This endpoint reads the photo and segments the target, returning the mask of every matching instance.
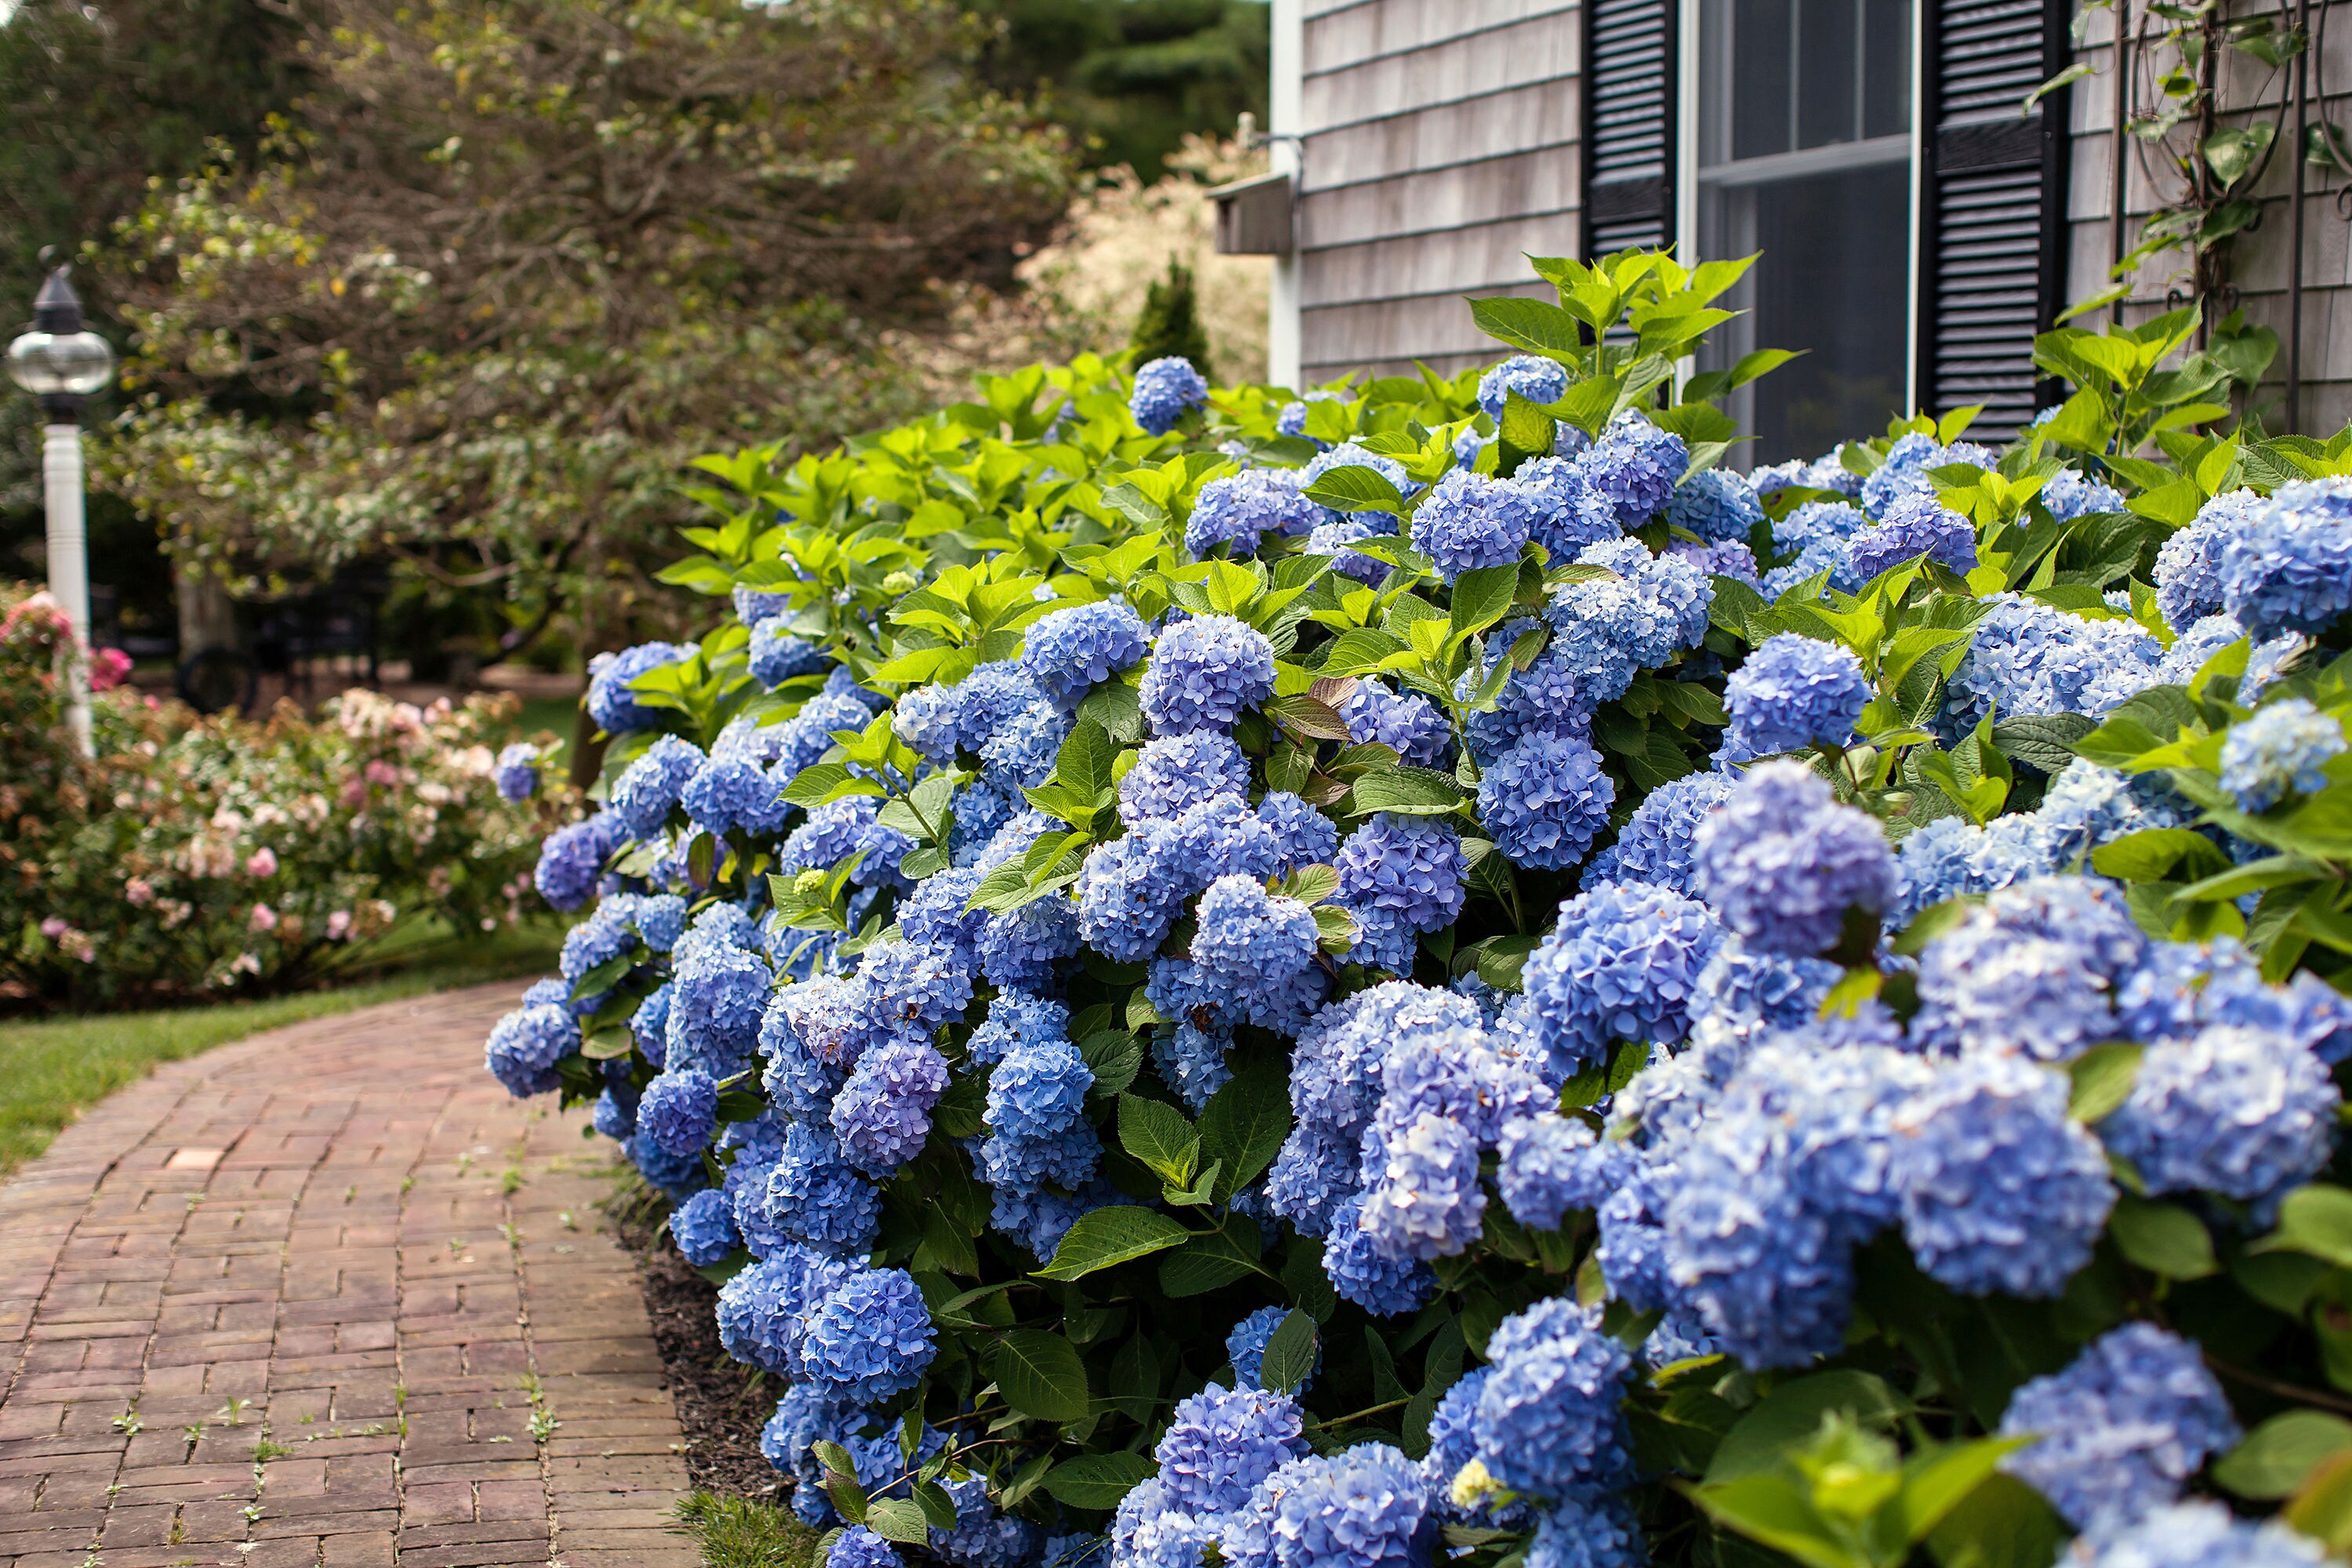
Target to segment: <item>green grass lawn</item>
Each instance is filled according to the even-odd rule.
[[[563,928],[551,921],[464,938],[425,931],[373,952],[334,987],[271,998],[141,1013],[118,1013],[0,1023],[0,1175],[36,1156],[81,1111],[111,1091],[144,1076],[159,1063],[182,1058],[263,1030],[389,1000],[552,969]]]

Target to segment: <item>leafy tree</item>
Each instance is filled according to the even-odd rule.
[[[249,160],[230,156],[159,193],[123,230],[107,263],[140,331],[124,384],[139,400],[105,459],[112,481],[176,531],[180,548],[246,576],[307,572],[362,551],[391,550],[429,595],[491,594],[502,605],[496,658],[569,614],[592,648],[617,638],[653,600],[638,554],[687,517],[677,481],[688,457],[759,436],[810,443],[890,417],[915,394],[894,357],[891,334],[937,308],[939,281],[992,275],[1060,210],[1067,183],[1065,143],[1014,103],[970,84],[981,28],[937,0],[824,0],[770,9],[726,0],[331,0],[306,39],[321,87]]]
[[[1269,63],[1269,6],[1261,0],[987,0],[984,8],[1000,22],[1000,34],[986,57],[990,79],[1005,91],[1034,95],[1080,139],[1086,162],[1094,166],[1129,165],[1148,183],[1159,178],[1188,133],[1229,134],[1242,111],[1265,114]]]
[[[1130,342],[1129,362],[1138,366],[1164,356],[1180,356],[1189,360],[1204,377],[1213,379],[1207,335],[1199,315],[1197,293],[1192,269],[1171,257],[1165,279],[1154,281],[1150,287]]]
[[[12,322],[26,313],[47,247],[69,257],[82,243],[102,237],[147,198],[151,176],[169,181],[203,167],[215,142],[249,153],[257,148],[268,116],[289,106],[312,80],[289,10],[257,0],[108,0],[97,5],[57,0],[20,0],[0,29],[0,311]],[[117,496],[92,495],[88,523],[101,579],[121,590],[125,610],[152,621],[170,619],[173,597],[168,570],[156,547],[155,531]],[[38,467],[39,414],[30,399],[9,391],[0,447],[0,557],[11,571],[37,574],[33,547],[42,535]],[[103,278],[85,268],[76,280],[98,328],[121,342],[123,325],[111,312]]]

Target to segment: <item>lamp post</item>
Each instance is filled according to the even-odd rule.
[[[70,622],[74,646],[65,696],[68,725],[82,753],[92,752],[89,679],[89,610],[80,416],[85,398],[103,389],[112,378],[116,359],[106,340],[83,327],[80,303],[68,280],[69,267],[60,266],[47,278],[36,299],[34,330],[15,339],[8,350],[8,374],[17,385],[39,397],[47,419],[42,456],[49,590]]]

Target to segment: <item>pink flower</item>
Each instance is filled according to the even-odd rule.
[[[343,940],[351,929],[352,919],[351,911],[339,910],[331,912],[328,918],[326,925],[327,935],[330,940],[338,941]]]
[[[92,691],[102,692],[119,686],[131,672],[132,660],[122,649],[108,647],[96,650],[92,657],[89,672],[89,684]]]
[[[133,877],[126,881],[124,891],[125,901],[134,907],[144,908],[153,901],[154,892],[151,883],[142,878]]]
[[[364,772],[365,777],[370,783],[385,786],[397,785],[400,777],[399,771],[392,764],[381,759],[373,759],[367,763]]]
[[[59,940],[71,929],[68,921],[60,917],[53,915],[44,919],[40,924],[39,930],[43,935],[52,941]]]
[[[340,793],[341,802],[345,806],[355,808],[364,804],[367,796],[367,783],[364,777],[355,774],[346,782]]]
[[[266,903],[257,903],[251,910],[248,919],[248,929],[257,932],[264,932],[275,930],[279,921],[275,910]]]
[[[246,867],[248,875],[257,879],[267,879],[275,875],[279,868],[279,863],[272,848],[266,846],[256,850],[247,860]]]

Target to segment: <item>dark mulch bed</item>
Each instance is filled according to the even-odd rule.
[[[717,1494],[778,1501],[783,1495],[779,1476],[759,1451],[759,1435],[780,1392],[773,1379],[759,1379],[753,1370],[730,1358],[719,1344],[715,1314],[716,1288],[688,1265],[671,1243],[663,1224],[667,1210],[657,1194],[632,1181],[608,1205],[620,1238],[637,1260],[644,1300],[687,1444],[685,1456],[693,1486]]]

